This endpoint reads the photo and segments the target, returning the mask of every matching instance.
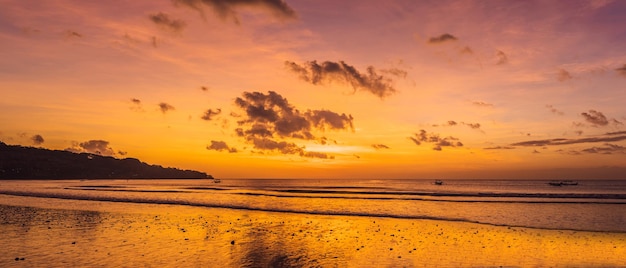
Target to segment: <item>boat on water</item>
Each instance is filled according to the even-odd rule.
[[[214,178],[213,181],[215,183],[219,183],[222,181],[220,179],[216,178]]]
[[[437,180],[433,183],[436,185],[443,185],[444,182],[441,180]]]
[[[578,185],[578,182],[570,180],[564,180],[562,181],[554,181],[548,182],[549,185],[554,186],[573,186]]]

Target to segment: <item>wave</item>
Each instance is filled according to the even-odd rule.
[[[323,211],[304,208],[300,209],[270,207],[272,208],[254,206],[254,204],[222,204],[198,201],[174,199],[126,197],[100,196],[91,196],[59,193],[31,192],[3,190],[0,194],[5,195],[72,200],[91,201],[115,202],[158,205],[177,205],[198,207],[232,209],[280,213],[291,213],[309,215],[341,216],[373,217],[403,219],[430,220],[435,220],[453,222],[460,222],[480,224],[495,226],[515,227],[536,229],[557,230],[583,231],[596,232],[609,232],[626,233],[626,231],[621,229],[602,230],[571,227],[558,227],[521,224],[506,224],[481,220],[473,220],[461,217],[453,217],[426,215],[411,215],[376,212],[348,211],[343,210],[339,211],[331,210]]]
[[[386,200],[431,201],[435,202],[492,203],[524,203],[585,204],[626,204],[626,194],[566,193],[488,193],[484,192],[472,193],[438,192],[394,191],[353,191],[320,189],[316,190],[294,189],[277,189],[252,191],[245,189],[237,191],[230,188],[214,187],[184,187],[180,189],[145,189],[131,188],[124,186],[101,185],[99,186],[81,186],[65,187],[66,190],[81,190],[94,191],[117,192],[160,193],[191,193],[195,191],[223,191],[234,195],[263,196],[281,198],[308,198],[341,199]],[[343,189],[348,187],[333,187]]]

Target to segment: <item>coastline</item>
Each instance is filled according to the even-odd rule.
[[[589,232],[536,229],[433,220],[397,219],[373,217],[312,215],[217,208],[208,208],[174,205],[138,204],[0,195],[1,224],[0,230],[5,236],[0,245],[5,249],[0,254],[0,266],[20,265],[37,266],[46,265],[113,266],[217,266],[230,267],[253,266],[336,266],[345,267],[392,266],[429,267],[498,266],[514,267],[545,266],[626,267],[626,234],[606,232]]]

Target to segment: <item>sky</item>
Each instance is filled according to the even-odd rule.
[[[532,1],[439,1],[227,0],[84,1],[80,0],[0,0],[0,141],[10,144],[138,159],[151,164],[203,171],[220,178],[299,178],[552,179],[626,179],[626,1],[596,0]]]

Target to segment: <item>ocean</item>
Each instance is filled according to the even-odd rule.
[[[445,180],[442,185],[435,184],[433,180],[393,179],[368,180],[348,179],[223,179],[219,184],[209,180],[130,180],[65,180],[33,181],[0,181],[0,194],[78,200],[108,201],[134,203],[160,204],[275,212],[283,212],[313,215],[330,215],[418,219],[476,223],[499,226],[537,228],[542,229],[609,232],[626,232],[626,180],[591,180],[577,181],[577,185],[552,186],[548,180]]]

